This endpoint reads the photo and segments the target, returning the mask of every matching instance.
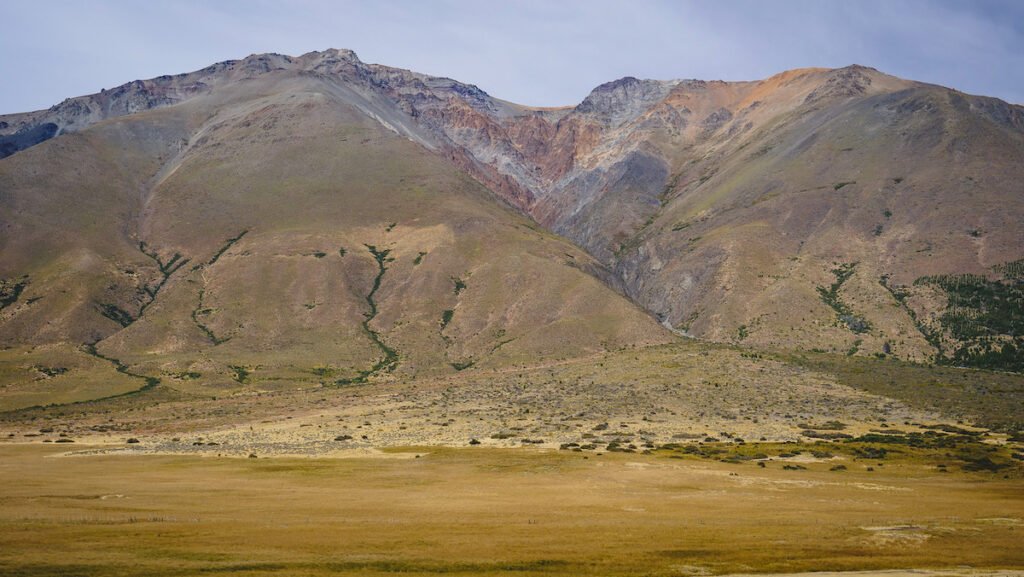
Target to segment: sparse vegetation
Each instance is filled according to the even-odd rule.
[[[778,460],[784,463],[783,470],[809,470],[806,464],[799,465],[785,461],[809,452],[815,459],[827,461],[837,458],[870,461],[896,460],[931,467],[946,467],[948,463],[957,464],[964,472],[984,472],[993,473],[1014,470],[1017,477],[1024,477],[1024,465],[1015,462],[1010,449],[984,443],[980,432],[960,429],[956,432],[937,430],[913,432],[888,431],[857,436],[841,433],[826,433],[818,431],[804,431],[803,435],[817,440],[803,443],[748,443],[740,445],[715,441],[697,445],[672,443],[661,446],[658,453],[663,456],[674,456],[737,463],[753,460],[769,461]],[[846,470],[845,464],[839,469],[829,465],[828,471]]]
[[[47,377],[51,378],[57,376],[67,373],[69,369],[65,367],[50,367],[39,365],[35,365],[33,368]]]
[[[839,293],[844,283],[854,274],[857,263],[841,263],[831,271],[835,277],[835,281],[828,287],[816,287],[823,302],[835,311],[839,321],[843,323],[848,329],[855,333],[864,333],[869,331],[871,327],[867,320],[854,314],[850,308],[842,299]]]
[[[82,350],[86,353],[92,356],[103,360],[113,365],[116,371],[131,377],[143,380],[145,384],[138,389],[125,393],[103,397],[99,400],[112,399],[135,394],[146,391],[160,384],[160,379],[133,372],[130,368],[119,360],[115,358],[104,355],[97,350],[95,342],[82,345]]]
[[[842,422],[833,420],[821,423],[801,423],[797,426],[803,429],[812,429],[834,431],[840,431],[846,429],[847,425]]]
[[[105,317],[117,323],[123,327],[126,327],[133,323],[137,318],[136,316],[114,304],[106,303],[96,303],[99,312]]]
[[[372,376],[381,372],[390,372],[397,366],[399,359],[398,353],[384,342],[376,331],[370,327],[370,323],[378,314],[377,302],[373,299],[380,287],[382,279],[387,270],[386,263],[393,262],[393,258],[389,257],[390,249],[379,249],[375,246],[366,244],[366,247],[376,261],[378,268],[378,272],[374,279],[373,285],[365,300],[369,306],[369,312],[364,313],[363,329],[373,342],[382,352],[383,356],[369,369],[358,372],[355,377],[337,380],[338,385],[365,383]]]
[[[467,284],[463,279],[456,277],[451,277],[454,285],[454,293],[457,297],[463,291],[467,288]]]
[[[232,379],[240,384],[246,384],[249,382],[250,370],[246,367],[234,365],[229,365],[228,367],[233,373]]]
[[[29,276],[26,275],[18,279],[4,279],[0,280],[0,310],[7,308],[16,302],[29,283]]]
[[[220,345],[230,340],[231,337],[217,337],[210,327],[207,326],[200,318],[208,315],[213,312],[213,309],[203,307],[203,301],[205,293],[205,289],[199,289],[198,303],[191,313],[191,317],[194,323],[206,336],[214,346]]]
[[[224,254],[236,243],[249,232],[248,229],[243,230],[236,236],[228,239],[225,243],[205,264],[205,266],[211,266],[217,262],[223,254]],[[203,266],[201,263],[192,269],[195,270]]]
[[[853,344],[847,352],[847,356],[854,356],[859,350],[859,348],[863,343],[862,339],[856,339]]]
[[[318,377],[323,378],[330,378],[337,372],[333,367],[325,366],[315,366],[309,371]]]
[[[928,326],[921,322],[916,313],[912,308],[908,306],[906,301],[910,295],[910,291],[905,287],[897,286],[890,283],[890,278],[888,274],[881,276],[879,281],[882,287],[888,291],[901,308],[912,320],[916,329],[937,352],[937,358],[941,358],[943,349],[940,335],[937,332],[930,330]]]
[[[157,282],[151,286],[146,284],[143,289],[149,299],[141,304],[138,314],[132,317],[129,323],[133,322],[142,316],[147,308],[154,302],[158,294],[173,274],[179,270],[191,260],[177,252],[166,262],[161,259],[157,251],[154,250],[150,251],[147,245],[144,241],[140,241],[138,247],[141,252],[156,263],[161,276]]]
[[[978,424],[1004,432],[1024,431],[1024,375],[918,364],[890,358],[882,359],[809,352],[777,354],[771,357],[830,375],[840,383],[875,394],[905,402],[912,406],[969,419]]]
[[[446,328],[451,321],[454,315],[454,310],[448,309],[442,312],[441,320],[440,323],[442,332]]]
[[[930,276],[917,279],[914,285],[928,285],[943,291],[948,300],[945,310],[937,318],[940,329],[958,344],[948,357],[940,347],[937,359],[939,363],[1024,372],[1024,281],[1020,273],[1022,260],[994,267],[993,273],[1001,276],[994,280],[978,275],[967,274]]]

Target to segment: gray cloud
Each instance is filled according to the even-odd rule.
[[[135,79],[194,70],[218,61],[260,52],[296,54],[329,47],[352,48],[365,60],[451,77],[476,84],[499,98],[535,105],[563,105],[578,102],[597,84],[626,75],[654,78],[755,79],[796,67],[865,64],[896,75],[1024,103],[1024,3],[1013,0],[957,1],[891,0],[830,1],[824,0],[696,2],[637,0],[628,3],[600,0],[488,2],[451,0],[429,2],[300,0],[291,2],[260,0],[137,2],[122,0],[23,2],[12,0],[0,3],[4,33],[0,38],[0,113],[44,108],[67,97],[93,92]]]

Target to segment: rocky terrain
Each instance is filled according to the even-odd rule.
[[[591,256],[573,256],[585,271],[634,300],[671,330],[717,341],[821,350],[1008,369],[1022,367],[1021,265],[1024,212],[1024,108],[993,99],[896,78],[867,67],[793,70],[753,82],[621,79],[599,86],[576,107],[533,109],[495,99],[472,85],[360,61],[351,50],[329,50],[296,57],[268,54],[220,63],[196,72],[135,82],[94,95],[69,99],[48,110],[0,117],[0,146],[7,155],[59,134],[117,132],[150,155],[144,169],[126,168],[137,180],[126,187],[135,191],[112,201],[124,208],[140,193],[145,204],[167,197],[152,190],[172,187],[178,167],[225,143],[228,124],[245,123],[250,132],[236,135],[235,147],[285,143],[274,131],[299,129],[300,121],[324,123],[303,112],[341,101],[351,117],[419,145],[419,158],[436,158],[472,177],[511,206],[584,249]],[[8,343],[94,340],[114,327],[95,328],[66,310],[57,325],[75,324],[73,332],[37,331],[42,318],[29,313],[15,295],[34,258],[16,239],[32,239],[31,231],[5,230],[5,256],[3,324]],[[15,173],[32,174],[56,158],[23,151],[4,165],[5,218],[27,223],[20,201],[35,184],[11,179]],[[218,226],[220,242],[248,230],[244,224]],[[120,297],[115,306],[135,316],[143,304]],[[125,169],[123,157],[107,167],[86,163],[101,175]],[[323,145],[340,146],[345,136],[323,133]],[[216,247],[211,237],[201,251],[212,254]],[[136,225],[125,221],[114,225],[126,231]],[[210,208],[225,199],[201,199]]]
[[[49,140],[0,161],[4,295],[0,320],[7,408],[36,404],[39,392],[51,402],[78,401],[164,385],[222,393],[252,386],[286,388],[311,377],[327,385],[362,383],[379,376],[413,377],[530,360],[566,357],[674,339],[652,317],[601,280],[612,276],[598,261],[504,205],[478,183],[443,160],[437,140],[410,120],[397,103],[340,81],[329,71],[352,63],[344,53],[324,53],[297,61],[283,57],[259,57],[213,67],[220,80],[176,104],[111,118]],[[194,77],[165,79],[169,93],[181,94],[175,83],[194,84]],[[92,117],[69,119],[68,127]]]
[[[510,118],[478,106],[450,116],[443,129],[457,143],[528,191],[507,198],[552,230],[576,242],[617,273],[628,294],[674,329],[712,340],[874,354],[1020,369],[1022,333],[1019,271],[1022,251],[1024,109],[1004,102],[895,78],[859,65],[837,70],[811,69],[789,71],[759,82],[652,81],[626,78],[600,86],[573,109],[527,111]],[[973,303],[956,307],[958,275],[974,275]],[[1018,319],[1004,324],[985,315],[1001,301],[1014,303],[1002,315]],[[988,291],[1007,294],[989,300],[978,295]]]

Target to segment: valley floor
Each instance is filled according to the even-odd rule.
[[[779,441],[795,441],[818,423],[841,420],[846,433],[864,433],[883,424],[933,423],[950,420],[927,403],[902,401],[844,384],[826,372],[723,347],[687,344],[631,349],[529,366],[463,371],[453,375],[407,381],[397,380],[345,386],[324,386],[314,380],[281,384],[256,382],[230,389],[180,383],[106,400],[0,412],[0,436],[35,442],[73,441],[122,446],[128,437],[141,440],[132,450],[163,453],[322,455],[357,448],[428,445],[465,446],[473,441],[492,447],[539,446],[555,448],[568,443],[605,445],[618,440],[637,445],[709,438]],[[1013,391],[1024,397],[1024,378]]]
[[[522,366],[340,387],[301,382],[284,387],[257,382],[232,390],[160,385],[125,397],[0,412],[0,574],[105,576],[393,574],[534,575],[717,575],[832,571],[832,575],[906,577],[1024,577],[1024,449],[1019,430],[1006,424],[1021,421],[1022,377],[844,357],[748,351],[696,342]]]
[[[958,472],[944,473],[911,463],[891,462],[875,471],[852,466],[844,472],[816,466],[790,471],[772,461],[768,467],[670,458],[671,454],[589,454],[531,449],[445,448],[397,448],[349,458],[243,458],[184,456],[65,455],[69,446],[10,444],[0,446],[0,573],[5,575],[158,576],[209,574],[252,575],[425,575],[445,573],[472,575],[701,575],[741,573],[912,569],[929,568],[936,572],[858,573],[897,576],[1024,575],[1022,480]]]

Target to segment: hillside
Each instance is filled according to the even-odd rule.
[[[515,184],[496,189],[546,227],[576,242],[618,274],[630,296],[673,328],[701,338],[754,345],[824,350],[1020,370],[1024,367],[1024,297],[1020,284],[1020,263],[1024,253],[1024,109],[993,99],[896,78],[864,66],[793,70],[757,82],[618,80],[598,87],[579,105],[567,109],[513,111],[458,102],[437,117],[442,130],[471,156]],[[970,279],[966,296],[958,289],[964,277]],[[477,176],[495,181],[486,171]]]
[[[1019,370],[1024,364],[1020,263],[1024,255],[1024,111],[1020,106],[893,77],[867,67],[792,70],[755,82],[622,79],[599,86],[577,106],[541,110],[497,100],[472,85],[360,61],[351,50],[329,50],[296,57],[268,54],[220,63],[196,72],[131,83],[34,112],[0,117],[2,212],[2,340],[7,347],[47,346],[85,367],[99,358],[116,359],[135,387],[143,377],[177,380],[184,389],[215,374],[218,387],[230,388],[263,378],[279,383],[314,373],[325,382],[344,382],[394,370],[405,376],[670,341],[652,317],[674,331],[714,341]],[[21,380],[65,378],[28,371]],[[74,349],[95,344],[93,360]]]
[[[572,356],[674,339],[651,317],[598,279],[608,271],[583,251],[537,227],[445,161],[426,134],[419,143],[391,131],[367,110],[403,120],[403,112],[388,101],[373,102],[344,85],[309,71],[323,62],[313,57],[300,68],[254,72],[173,105],[105,119],[0,160],[2,270],[7,298],[0,316],[0,334],[6,347],[4,369],[6,407],[97,398],[159,384],[181,391],[221,394],[244,388],[275,389],[319,383],[330,386]]]

